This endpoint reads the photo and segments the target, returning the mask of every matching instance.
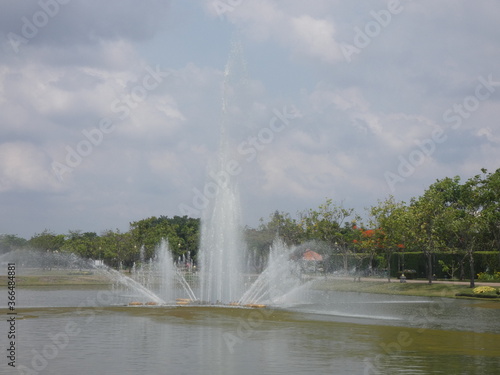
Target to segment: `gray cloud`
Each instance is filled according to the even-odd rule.
[[[214,61],[224,61],[230,48],[226,42],[228,30],[238,28],[247,51],[247,80],[230,94],[229,132],[233,157],[241,164],[240,183],[246,222],[254,226],[259,218],[276,209],[292,212],[317,206],[327,195],[363,213],[363,208],[392,193],[404,200],[421,193],[434,179],[458,174],[465,178],[478,172],[480,167],[496,170],[499,150],[500,85],[465,118],[461,119],[459,129],[443,119],[443,113],[473,94],[481,75],[499,81],[497,37],[500,21],[495,0],[475,3],[464,1],[400,1],[404,9],[348,62],[340,49],[343,43],[353,43],[356,32],[373,20],[372,11],[379,12],[387,8],[387,1],[360,3],[321,0],[310,4],[297,0],[244,2],[220,20],[208,0],[192,3],[152,1],[138,2],[113,0],[104,4],[74,0],[60,6],[59,12],[15,53],[8,39],[9,31],[22,35],[23,16],[31,20],[40,7],[38,3],[3,1],[0,19],[2,52],[0,64],[0,205],[5,213],[0,221],[0,231],[29,235],[47,228],[62,232],[69,229],[100,230],[117,227],[127,229],[128,222],[153,215],[177,215],[180,203],[190,204],[194,189],[204,189],[208,167],[217,157],[225,64],[214,65]],[[250,162],[238,149],[268,126],[275,110],[294,105],[302,115],[260,148]],[[387,171],[398,173],[398,167],[437,129],[442,129],[447,138],[391,191],[384,176]],[[60,181],[52,168],[53,162],[66,163],[70,150],[78,149],[86,155]],[[144,78],[150,69],[169,73],[154,90],[142,90]],[[113,122],[112,132],[98,134],[100,122],[108,118]],[[135,96],[124,116],[123,104]],[[94,134],[94,145],[86,134]]]

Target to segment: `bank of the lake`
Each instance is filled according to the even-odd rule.
[[[430,284],[426,281],[420,280],[412,280],[405,283],[400,283],[398,279],[394,279],[389,282],[385,279],[373,279],[365,278],[360,281],[353,281],[353,279],[329,278],[322,280],[318,280],[314,285],[314,289],[321,290],[348,292],[357,292],[396,295],[420,296],[425,297],[436,297],[457,298],[456,294],[472,294],[472,290],[468,283],[464,283],[449,281],[437,281]],[[486,283],[478,282],[475,286],[481,286],[490,285],[500,289],[500,283]],[[500,301],[500,298],[490,298],[494,301]],[[458,298],[468,298],[464,296]]]
[[[50,286],[65,286],[88,285],[107,285],[111,284],[111,280],[103,275],[90,271],[68,270],[49,270],[21,269],[16,276],[16,287],[23,287]],[[3,275],[0,278],[0,283],[3,285],[7,285],[7,276]]]
[[[444,281],[436,281],[430,284],[425,280],[409,280],[405,283],[400,283],[398,279],[393,279],[388,283],[386,279],[374,278],[363,278],[359,281],[355,281],[351,278],[329,278],[318,277],[312,286],[316,290],[369,293],[395,295],[419,296],[424,297],[438,297],[457,298],[456,294],[473,294],[468,282]],[[88,286],[111,285],[113,281],[98,272],[73,270],[51,270],[27,269],[18,273],[16,280],[17,287],[62,286]],[[477,282],[476,286],[490,285],[500,290],[500,283],[484,282]],[[0,284],[7,285],[7,276],[0,276]],[[500,301],[500,297],[489,299],[495,301]],[[468,298],[464,296],[458,298]]]

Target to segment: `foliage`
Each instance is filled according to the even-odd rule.
[[[477,274],[477,277],[479,281],[500,281],[500,272],[496,272],[492,274],[490,274],[486,272],[481,272]]]
[[[473,293],[475,294],[492,293],[496,293],[497,291],[497,289],[489,286],[481,286],[473,289]]]
[[[0,235],[0,254],[6,253],[26,246],[28,241],[26,239],[19,237],[16,235],[7,234],[4,234]]]
[[[348,256],[357,250],[353,244],[354,234],[352,229],[353,225],[359,218],[352,208],[346,208],[341,205],[335,204],[332,199],[327,198],[316,210],[310,209],[301,214],[301,228],[303,229],[305,238],[309,240],[316,240],[327,244],[330,250],[330,254],[323,254],[328,257],[334,254],[340,254],[343,258],[343,265],[344,271],[348,271]]]
[[[130,223],[130,232],[135,248],[139,249],[144,246],[147,258],[153,257],[155,249],[163,238],[167,238],[171,249],[175,257],[188,254],[192,257],[196,257],[199,239],[199,228],[200,220],[185,216],[181,217],[177,216],[170,218],[166,216],[152,217],[135,222]]]
[[[378,228],[371,231],[365,231],[365,237],[372,248],[372,251],[382,250],[385,253],[387,274],[388,279],[390,282],[391,270],[391,258],[393,253],[404,248],[404,244],[406,231],[407,211],[403,202],[396,202],[392,196],[384,201],[379,201],[379,205],[371,207],[370,212],[370,223],[373,228]]]
[[[483,168],[479,174],[462,182],[459,176],[438,180],[431,185],[419,196],[412,198],[409,203],[398,202],[391,196],[368,208],[367,223],[362,223],[358,213],[328,198],[316,208],[305,209],[295,217],[286,212],[275,211],[266,220],[262,218],[258,228],[245,227],[244,234],[250,251],[247,262],[253,270],[259,272],[265,263],[273,240],[277,236],[281,237],[287,245],[298,245],[313,241],[321,243],[320,252],[324,259],[327,271],[343,270],[348,272],[366,270],[366,274],[383,273],[390,277],[406,269],[414,269],[419,277],[427,277],[430,283],[434,277],[469,278],[472,286],[476,275],[482,278],[497,277],[500,266],[500,168],[491,174]],[[83,258],[102,259],[106,264],[116,267],[130,267],[139,260],[140,249],[144,246],[146,258],[152,258],[156,247],[163,238],[167,238],[175,259],[183,257],[196,261],[200,235],[200,218],[155,216],[130,223],[129,230],[123,233],[118,230],[107,230],[100,233],[73,230],[65,234],[57,234],[48,230],[35,234],[28,240],[9,234],[0,235],[0,254],[15,250],[29,248],[55,254],[62,252],[73,253]]]
[[[65,241],[64,235],[57,235],[49,230],[45,229],[42,233],[34,235],[28,242],[29,246],[35,249],[46,251],[56,251],[60,250],[63,245]]]

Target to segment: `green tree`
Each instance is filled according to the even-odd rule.
[[[260,231],[265,232],[270,243],[271,244],[276,236],[279,236],[288,246],[297,245],[302,242],[304,238],[304,234],[302,226],[288,213],[276,210],[273,214],[270,215],[268,222],[264,224],[262,219],[259,228]]]
[[[352,222],[358,221],[359,217],[352,208],[345,208],[341,205],[335,204],[332,199],[327,198],[325,202],[319,206],[317,210],[310,209],[302,214],[302,223],[307,239],[314,239],[325,242],[333,252],[341,254],[343,260],[344,270],[348,271],[348,260],[354,249],[352,237]]]
[[[69,231],[64,244],[61,249],[62,251],[74,253],[83,258],[90,259],[99,259],[98,248],[98,244],[99,242],[97,234],[94,232],[87,232],[83,233],[79,230],[72,230],[74,231]]]
[[[144,246],[147,259],[153,257],[156,249],[162,239],[167,238],[169,243],[170,248],[175,258],[182,256],[196,258],[199,243],[200,231],[200,220],[183,216],[184,217],[176,216],[169,218],[166,216],[152,217],[134,222],[130,223],[130,228],[129,232],[136,248],[139,249]]]
[[[433,254],[437,251],[445,252],[457,247],[473,249],[470,234],[473,217],[469,215],[471,209],[467,200],[464,188],[460,183],[460,177],[439,179],[427,189],[422,196],[417,199],[413,199],[410,207],[412,223],[411,223],[413,242],[415,246],[423,251],[427,260],[427,278],[432,284],[433,274],[433,266],[432,262]]]
[[[365,235],[366,240],[371,244],[372,251],[383,251],[386,259],[386,264],[388,281],[390,282],[391,266],[391,259],[393,254],[404,246],[405,238],[408,228],[408,215],[407,208],[403,202],[396,202],[392,196],[387,199],[379,202],[377,206],[372,206],[370,210],[370,225],[373,229],[369,236]]]
[[[0,254],[5,253],[19,249],[21,249],[27,246],[28,242],[26,239],[16,236],[18,235],[7,234],[4,234],[0,235]]]
[[[42,233],[36,234],[30,238],[28,242],[29,246],[36,249],[43,251],[59,251],[64,244],[65,240],[64,235],[57,235],[46,228]]]
[[[247,244],[248,253],[247,265],[248,263],[255,272],[261,272],[267,261],[270,249],[274,240],[278,235],[288,246],[300,244],[304,238],[304,232],[301,224],[288,213],[277,210],[270,215],[267,222],[261,217],[258,228],[245,227],[244,232],[245,239]]]
[[[131,269],[136,260],[139,249],[137,247],[134,242],[130,232],[122,233],[117,229],[117,231],[107,230],[101,234],[100,239],[97,243],[98,247],[98,252],[102,253],[105,262],[113,267],[118,268],[123,267]]]
[[[498,251],[500,252],[500,169],[498,169],[492,173],[488,173],[486,169],[482,169],[483,176],[480,175],[473,177],[477,184],[479,192],[477,197],[480,208],[481,216],[485,225],[483,228],[483,246],[485,250]]]
[[[171,249],[173,252],[177,252],[179,242],[174,230],[169,225],[168,221],[161,217],[160,218],[154,217],[150,217],[150,218],[130,223],[130,228],[129,233],[131,234],[133,243],[138,249],[143,245],[145,249],[146,258],[150,258],[154,257],[154,253],[156,248],[163,238],[168,238]]]

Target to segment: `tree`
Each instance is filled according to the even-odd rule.
[[[95,259],[99,258],[98,249],[98,235],[94,232],[88,232],[82,233],[78,229],[73,231],[69,231],[64,244],[61,248],[62,251],[74,253],[78,255],[82,258],[89,259]]]
[[[178,241],[174,230],[169,225],[168,221],[163,217],[158,218],[153,216],[153,217],[130,223],[130,228],[129,232],[136,248],[140,249],[143,245],[145,249],[146,258],[152,258],[156,248],[163,238],[168,238],[172,251],[177,251],[179,241]],[[138,259],[138,252],[137,257]]]
[[[28,241],[26,239],[16,236],[18,235],[7,234],[3,234],[1,235],[0,236],[0,254],[3,253],[7,253],[14,250],[23,248],[27,245]]]
[[[44,251],[59,251],[64,244],[65,240],[64,235],[56,235],[55,233],[51,232],[46,228],[42,233],[33,235],[28,242],[29,246],[36,249]]]
[[[454,230],[452,224],[456,218],[455,207],[460,195],[459,177],[438,180],[427,189],[422,196],[417,199],[412,199],[410,207],[411,214],[413,242],[419,248],[421,248],[427,260],[427,279],[431,285],[433,278],[433,254],[438,250],[446,250],[448,241]]]
[[[137,259],[138,249],[134,242],[130,232],[122,233],[117,229],[117,231],[107,230],[101,234],[100,241],[98,242],[99,250],[102,254],[106,263],[111,265],[116,268],[120,268],[123,267],[131,269],[135,260]]]
[[[478,195],[478,202],[480,209],[481,216],[485,225],[483,228],[483,247],[495,251],[500,251],[500,169],[498,169],[493,173],[488,173],[486,169],[482,169],[483,176],[478,175],[474,177],[478,185],[479,194]]]
[[[356,258],[358,262],[358,269],[362,263],[364,258],[369,257],[369,268],[371,272],[372,270],[374,257],[380,250],[380,243],[375,239],[379,236],[374,236],[375,231],[370,229],[358,228],[355,224],[352,228],[352,241],[355,248],[359,251],[355,252],[355,258]]]
[[[371,207],[370,212],[370,224],[373,229],[364,232],[364,238],[367,244],[366,246],[374,251],[380,250],[384,251],[386,259],[388,283],[390,282],[391,266],[391,258],[394,252],[398,250],[403,246],[405,234],[407,229],[407,209],[404,202],[396,202],[391,195],[386,201],[379,201],[379,205]]]
[[[460,234],[460,240],[464,247],[469,258],[470,272],[470,288],[474,287],[475,268],[474,255],[475,250],[481,248],[490,248],[493,250],[498,250],[499,239],[500,235],[500,169],[493,173],[488,174],[486,169],[482,169],[482,173],[486,176],[477,175],[471,178],[462,186],[459,204],[459,219],[454,224],[456,229]]]
[[[327,198],[325,202],[319,206],[317,210],[310,209],[302,214],[302,224],[307,238],[323,241],[335,252],[339,252],[342,256],[344,265],[344,270],[348,271],[348,258],[354,249],[351,236],[352,224],[347,221],[356,222],[359,218],[352,208],[345,208],[341,205],[335,204],[332,199]]]
[[[279,236],[288,246],[300,244],[304,238],[304,233],[301,225],[288,213],[276,210],[269,218],[269,220],[265,225],[261,219],[261,224],[258,229],[267,233],[271,244],[276,236]]]

